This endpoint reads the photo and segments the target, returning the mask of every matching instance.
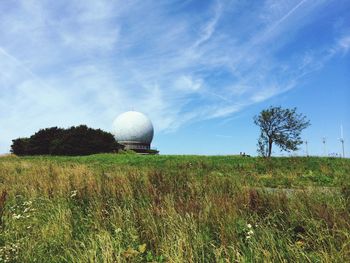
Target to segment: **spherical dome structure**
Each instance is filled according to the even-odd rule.
[[[123,113],[116,118],[113,123],[113,132],[116,139],[119,143],[148,145],[148,148],[153,139],[154,131],[152,123],[148,117],[143,114],[139,112],[133,111],[130,111]]]

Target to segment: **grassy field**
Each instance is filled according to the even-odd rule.
[[[350,160],[330,158],[274,158],[270,160],[229,156],[148,156],[103,154],[84,157],[0,157],[0,262],[350,262]]]

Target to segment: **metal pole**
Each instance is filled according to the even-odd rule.
[[[306,149],[306,156],[308,157],[309,156],[308,151],[308,142],[306,139],[305,143]]]
[[[342,138],[341,137],[340,141],[342,145],[342,157],[345,158],[345,154],[344,143],[344,139]]]
[[[326,150],[326,138],[324,137],[323,136],[322,140],[324,147],[324,156],[326,156],[327,155]]]
[[[340,128],[341,132],[340,130],[341,134],[341,136],[340,141],[342,145],[342,148],[343,158],[345,158],[344,143],[343,129],[343,125],[341,124]]]

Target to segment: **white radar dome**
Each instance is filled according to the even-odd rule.
[[[118,142],[134,142],[146,144],[150,144],[152,142],[154,131],[152,123],[148,117],[142,113],[134,111],[130,111],[123,113],[116,118],[113,123],[113,132],[115,137]]]

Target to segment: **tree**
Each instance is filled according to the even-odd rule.
[[[262,156],[269,157],[271,156],[273,142],[282,149],[280,150],[289,151],[293,151],[297,150],[299,145],[303,143],[300,136],[302,131],[310,125],[310,121],[306,119],[306,116],[297,113],[295,108],[289,109],[285,109],[281,107],[274,107],[270,106],[269,108],[261,111],[259,115],[254,117],[254,123],[260,127],[260,136],[258,140],[258,151]]]
[[[28,155],[29,142],[29,138],[17,138],[19,139],[12,140],[11,153],[21,156],[24,155]]]
[[[50,128],[42,129],[37,132],[29,138],[29,144],[27,150],[27,154],[32,155],[40,155],[51,154],[52,142],[53,140],[61,138],[64,132],[64,129],[56,127],[52,127]]]
[[[93,129],[89,128],[85,125],[80,125],[80,126],[63,129],[55,127],[40,130],[29,138],[21,138],[14,140],[11,148],[11,152],[17,155],[86,155],[98,153],[105,153],[116,152],[124,147],[122,145],[118,144],[113,135],[100,129]]]
[[[93,129],[89,128],[85,125],[81,125],[76,127],[72,127],[64,131],[62,138],[58,140],[52,142],[52,155],[87,155],[97,153],[116,152],[123,147],[117,142],[112,134],[105,132],[100,129]]]

